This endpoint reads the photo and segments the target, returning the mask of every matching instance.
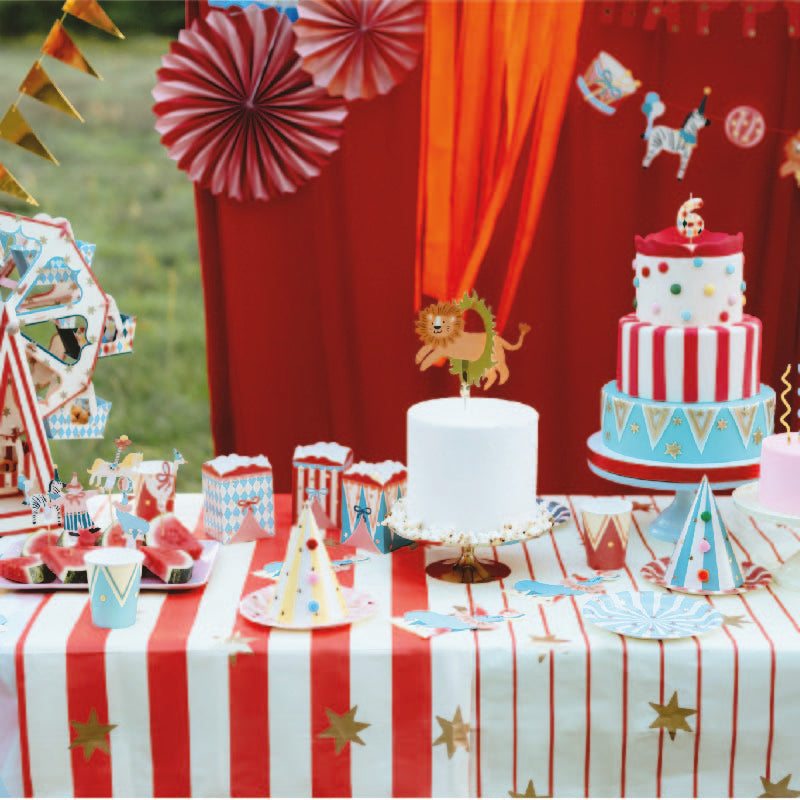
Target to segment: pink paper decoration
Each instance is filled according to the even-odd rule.
[[[398,84],[415,65],[421,48],[424,25],[424,6],[417,0],[299,0],[297,21],[294,26],[297,37],[296,51],[303,56],[303,67],[312,74],[315,84],[326,88],[331,95],[340,95],[349,101],[358,98],[369,99],[378,94],[385,94]]]
[[[301,66],[291,22],[277,10],[250,5],[245,9],[214,10],[179,34],[157,73],[158,83],[153,91],[158,130],[171,158],[196,181],[216,195],[223,194],[237,200],[267,200],[284,193],[290,193],[318,174],[338,147],[347,108],[315,85]]]
[[[742,148],[750,148],[756,146],[763,140],[766,128],[764,118],[758,110],[750,106],[743,105],[733,108],[727,115],[725,121],[725,130],[726,136],[731,143]]]

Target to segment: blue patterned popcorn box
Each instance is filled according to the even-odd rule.
[[[88,398],[77,398],[71,403],[67,403],[45,418],[44,423],[47,436],[51,439],[72,439],[103,438],[112,403],[96,397],[96,410],[92,412]]]
[[[246,457],[233,454],[218,457],[202,464],[202,489],[204,500],[204,523],[207,535],[225,544],[250,540],[274,535],[274,498],[272,466],[265,456]]]

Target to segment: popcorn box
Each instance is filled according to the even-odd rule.
[[[49,439],[70,439],[103,438],[106,425],[111,407],[111,402],[103,400],[99,396],[96,400],[96,413],[92,413],[90,409],[90,401],[86,398],[76,398],[72,403],[68,403],[44,418],[45,431]]]
[[[246,457],[234,454],[218,457],[202,464],[202,488],[204,499],[204,519],[206,534],[226,545],[235,538],[247,517],[249,526],[254,521],[264,536],[274,536],[274,502],[272,466],[265,456]]]
[[[344,499],[342,510],[342,544],[354,544],[354,541],[347,541],[355,534],[359,521],[363,520],[374,545],[381,553],[387,553],[412,543],[407,538],[396,535],[389,527],[379,524],[391,510],[396,500],[403,496],[406,490],[407,471],[404,464],[394,461],[384,461],[375,463],[363,462],[356,463],[343,473],[342,480]]]
[[[341,475],[353,464],[353,451],[349,448],[335,443],[319,442],[314,444],[296,447],[293,458],[293,524],[297,524],[305,501],[311,499],[314,506],[318,503],[324,513],[324,517],[319,517],[317,512],[318,522],[325,528],[338,528],[341,515],[342,495]]]
[[[138,485],[136,494],[135,515],[145,520],[149,521],[162,514],[174,512],[175,487],[178,464],[170,461],[148,460],[140,463],[137,469],[138,475]]]

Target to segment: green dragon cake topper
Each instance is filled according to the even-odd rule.
[[[467,393],[471,385],[478,385],[485,378],[483,389],[487,391],[497,380],[501,385],[509,378],[509,370],[505,358],[505,351],[519,349],[530,326],[521,322],[519,326],[519,338],[515,345],[510,344],[496,333],[494,316],[489,306],[474,291],[471,295],[465,293],[460,302],[434,303],[418,312],[415,330],[423,344],[416,354],[415,361],[423,372],[444,357],[450,360],[450,373],[459,376],[463,394]],[[475,311],[483,321],[484,331],[465,332],[464,316],[467,311]]]

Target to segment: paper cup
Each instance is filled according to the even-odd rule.
[[[90,602],[93,622],[96,626],[104,628],[122,628],[131,626],[135,623],[144,554],[140,550],[117,547],[104,547],[87,553],[84,558],[88,574]]]
[[[625,556],[632,513],[632,502],[618,498],[592,498],[583,502],[581,506],[587,561],[590,568],[596,570],[613,570],[623,568],[625,561]]]

